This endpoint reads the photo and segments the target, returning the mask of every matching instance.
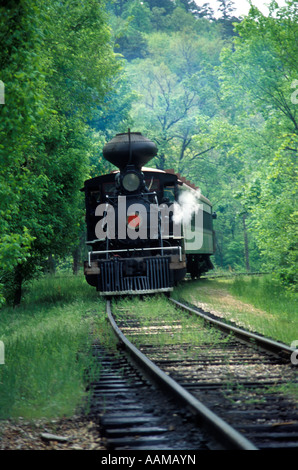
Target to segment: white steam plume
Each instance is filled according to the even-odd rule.
[[[193,215],[199,211],[199,206],[200,202],[201,190],[191,191],[183,190],[180,194],[177,202],[174,203],[174,210],[173,219],[174,223],[179,223],[183,222],[185,224],[190,224]]]

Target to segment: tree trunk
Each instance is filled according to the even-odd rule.
[[[55,274],[55,260],[52,254],[51,253],[48,257],[48,272],[51,274]]]
[[[76,275],[78,274],[80,261],[80,246],[79,246],[73,251],[72,256],[73,254],[73,274]]]
[[[247,233],[246,220],[247,214],[243,214],[243,221],[244,239],[244,249],[245,257],[246,271],[249,272],[250,270],[249,255],[248,238]]]
[[[14,297],[13,306],[14,308],[20,305],[22,295],[22,291],[23,277],[22,268],[20,264],[18,264],[15,269],[14,278]]]
[[[159,158],[158,163],[158,169],[163,170],[165,169],[165,156],[162,152],[162,154],[160,154],[158,158]]]

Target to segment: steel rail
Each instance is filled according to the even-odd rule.
[[[296,352],[295,349],[284,344],[261,336],[259,335],[228,324],[222,321],[213,318],[207,314],[199,311],[195,306],[191,307],[183,303],[170,298],[169,300],[177,306],[182,309],[190,313],[195,314],[201,317],[209,322],[214,324],[223,331],[228,333],[233,332],[237,337],[246,341],[251,340],[260,347],[264,349],[280,356],[281,353],[290,359],[292,354]]]
[[[112,315],[110,299],[106,302],[106,312],[112,327],[115,333],[127,351],[138,364],[157,382],[169,391],[190,408],[193,414],[197,416],[198,420],[203,423],[208,430],[216,437],[217,441],[227,449],[248,450],[258,450],[257,447],[218,416],[210,410],[174,380],[166,374],[134,346],[126,337],[117,325]]]

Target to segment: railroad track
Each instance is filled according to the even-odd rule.
[[[161,320],[149,323],[140,317],[134,319],[127,310],[114,319],[111,310],[111,303],[107,301],[107,314],[119,339],[120,348],[125,349],[143,371],[173,397],[169,411],[167,399],[162,406],[155,405],[161,398],[157,391],[135,369],[131,377],[130,390],[124,386],[125,374],[118,380],[124,402],[116,415],[114,402],[102,416],[101,424],[107,431],[108,448],[169,449],[196,449],[221,448],[244,449],[298,448],[298,419],[297,402],[282,391],[285,386],[297,384],[295,369],[290,360],[293,350],[283,345],[248,333],[203,314],[192,308],[171,299],[176,307],[190,313],[203,315],[203,319],[183,325],[180,320],[182,314],[179,309],[173,322]],[[104,390],[106,377],[98,388],[98,398],[107,400],[108,394],[115,395],[116,377],[109,371],[111,392]],[[215,332],[203,324],[212,320],[216,329],[221,327],[221,332]],[[160,341],[161,337],[169,339],[177,335],[179,341]],[[194,344],[189,338],[189,333],[197,338]],[[183,425],[183,438],[178,432]],[[159,413],[153,411],[159,406]]]
[[[152,450],[156,451],[163,450],[206,450],[210,441],[201,430],[194,432],[192,418],[188,410],[178,410],[175,401],[166,397],[134,366],[122,350],[116,355],[103,349],[99,346],[95,348],[95,354],[99,356],[103,368],[99,380],[91,385],[93,392],[92,403],[90,413],[94,422],[98,419],[99,430],[108,451],[115,450],[119,451],[128,450]]]

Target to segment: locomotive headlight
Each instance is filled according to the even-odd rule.
[[[122,178],[122,185],[125,190],[129,192],[133,192],[138,190],[140,187],[142,183],[142,178],[140,174],[133,170],[130,170],[125,173]]]

